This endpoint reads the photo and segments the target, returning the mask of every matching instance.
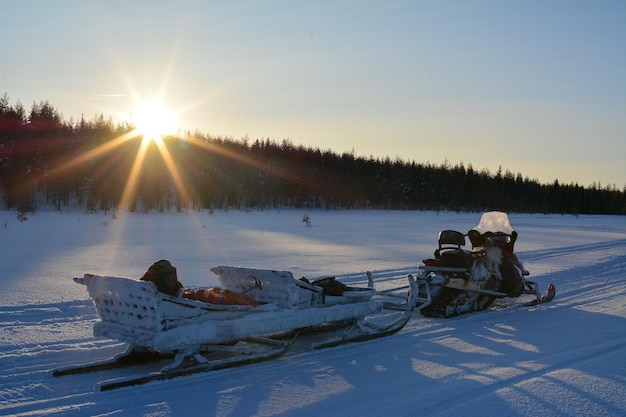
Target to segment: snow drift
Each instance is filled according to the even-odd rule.
[[[76,284],[70,278],[88,273],[139,278],[153,261],[166,257],[176,263],[181,281],[188,287],[216,285],[209,268],[222,264],[286,270],[311,279],[332,274],[347,284],[364,285],[368,269],[381,287],[399,285],[432,250],[440,229],[469,230],[481,214],[356,211],[309,211],[312,227],[302,225],[303,210],[248,213],[118,214],[117,219],[98,214],[40,212],[22,224],[9,211],[0,214],[0,414],[21,416],[122,415],[180,416],[199,415],[232,416],[293,416],[352,415],[367,416],[462,415],[623,416],[626,412],[626,218],[611,216],[576,216],[509,215],[519,235],[515,251],[537,283],[555,282],[560,292],[551,303],[522,308],[520,299],[498,299],[488,310],[450,319],[413,317],[400,333],[382,339],[316,351],[296,351],[272,361],[100,393],[91,388],[103,375],[89,374],[60,379],[50,376],[51,368],[110,357],[125,350],[125,345],[114,340],[92,337],[96,314],[84,287]],[[107,371],[107,378],[122,377],[125,371]]]

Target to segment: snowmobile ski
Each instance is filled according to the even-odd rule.
[[[556,294],[556,289],[554,285],[553,284],[549,284],[546,293],[541,297],[527,303],[526,302],[526,306],[532,306],[548,302],[553,300]]]

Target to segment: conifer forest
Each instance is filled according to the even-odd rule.
[[[472,167],[471,163],[433,164],[386,157],[361,157],[352,152],[341,153],[293,143],[287,140],[216,137],[197,131],[167,136],[161,141],[148,142],[133,134],[134,126],[129,122],[116,122],[102,114],[87,118],[65,120],[54,106],[46,101],[33,103],[29,111],[18,101],[12,105],[6,93],[0,99],[0,198],[5,210],[14,210],[19,214],[36,212],[41,205],[49,205],[60,211],[69,206],[77,206],[87,211],[115,212],[118,208],[144,212],[198,210],[263,210],[284,207],[335,209],[357,209],[470,211],[500,210],[508,212],[580,214],[626,214],[626,187],[621,190],[614,184],[584,186],[555,182],[544,184],[521,173],[513,173],[501,166],[496,173]]]

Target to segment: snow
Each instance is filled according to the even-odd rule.
[[[382,288],[406,283],[406,274],[415,273],[422,259],[432,256],[439,230],[454,229],[465,232],[478,223],[480,213],[391,212],[379,211],[310,211],[286,209],[260,212],[240,212],[140,214],[85,214],[77,210],[60,213],[41,211],[24,222],[17,221],[13,212],[0,211],[0,415],[31,416],[279,416],[488,416],[626,416],[626,217],[611,216],[509,215],[512,224],[519,233],[515,251],[543,291],[551,281],[558,289],[553,302],[529,308],[521,305],[530,296],[499,300],[489,310],[448,320],[414,316],[400,333],[376,340],[315,351],[297,350],[270,361],[106,392],[95,392],[92,387],[101,380],[129,375],[129,369],[54,378],[49,372],[54,368],[108,358],[125,350],[124,343],[92,336],[96,314],[84,286],[75,284],[71,278],[88,273],[139,278],[152,262],[165,257],[177,266],[180,280],[188,287],[220,285],[210,268],[219,264],[285,270],[312,279],[334,274],[345,283],[365,285],[367,269]],[[302,223],[303,214],[310,214],[311,228]],[[140,367],[131,372],[145,372],[151,369]]]

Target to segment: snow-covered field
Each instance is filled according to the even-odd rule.
[[[350,284],[364,284],[367,269],[383,282],[415,272],[422,259],[432,256],[439,229],[456,229],[465,232],[477,223],[481,214],[365,211],[281,211],[171,214],[119,214],[117,220],[103,214],[87,215],[76,210],[62,213],[40,212],[21,224],[12,212],[0,211],[0,415],[35,416],[276,416],[567,416],[626,416],[626,217],[510,215],[511,222],[520,234],[515,251],[544,291],[550,281],[558,287],[555,301],[532,308],[521,306],[529,297],[499,300],[489,310],[452,319],[414,317],[400,333],[382,339],[316,351],[291,352],[276,360],[106,392],[94,392],[92,388],[99,380],[122,376],[128,369],[56,378],[49,375],[52,368],[111,357],[125,348],[120,342],[92,337],[95,312],[84,287],[71,280],[87,272],[138,278],[156,260],[167,257],[177,266],[180,280],[188,287],[218,285],[208,268],[219,264],[291,270],[295,276],[317,277],[333,275]],[[301,216],[309,213],[313,227],[305,227]]]

